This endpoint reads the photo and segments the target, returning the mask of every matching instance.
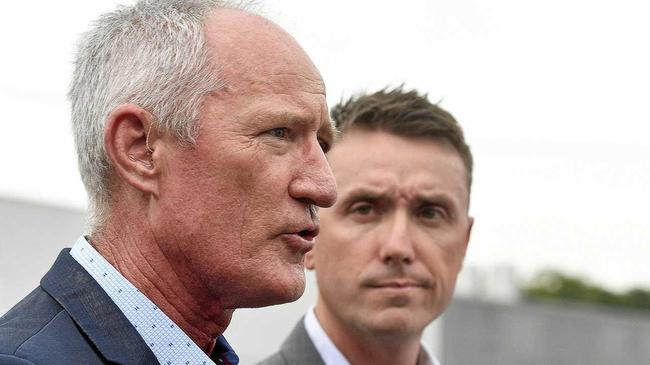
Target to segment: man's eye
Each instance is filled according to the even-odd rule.
[[[425,219],[430,220],[443,218],[444,217],[444,213],[441,208],[434,206],[423,206],[418,212],[418,216]]]
[[[354,213],[360,215],[368,215],[372,213],[373,209],[372,205],[368,204],[356,204],[358,205],[353,206],[351,210],[353,214]]]
[[[287,133],[287,128],[274,128],[268,131],[269,135],[270,134],[274,137],[282,139],[286,137]]]
[[[324,153],[330,152],[329,151],[331,147],[329,143],[319,138],[318,141],[320,146]]]

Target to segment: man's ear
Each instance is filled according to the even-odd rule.
[[[466,250],[469,243],[470,237],[474,222],[474,218],[473,217],[469,217],[468,220],[468,225],[466,233],[465,246],[465,250]]]
[[[311,248],[313,249],[309,251],[305,254],[304,262],[304,266],[309,270],[314,270],[315,268],[315,261],[314,252],[315,248]]]
[[[158,191],[157,178],[159,174],[159,165],[155,151],[155,142],[151,134],[155,134],[154,117],[148,112],[135,104],[122,104],[113,110],[107,119],[104,134],[104,146],[108,157],[115,171],[121,179],[136,189],[146,193],[157,195]]]

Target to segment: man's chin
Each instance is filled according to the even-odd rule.
[[[302,270],[298,273],[292,273],[294,274],[284,278],[281,280],[277,280],[269,284],[265,287],[259,293],[251,295],[253,299],[251,303],[245,307],[253,308],[269,306],[287,303],[296,301],[303,295],[305,288],[305,280],[304,271]]]
[[[374,314],[372,319],[369,322],[369,328],[373,333],[390,335],[399,334],[417,333],[421,332],[428,323],[428,321],[420,318],[412,312],[412,308],[391,308],[389,309],[385,309],[378,313]]]

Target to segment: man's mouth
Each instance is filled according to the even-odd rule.
[[[307,229],[297,232],[296,234],[308,241],[313,241],[318,234],[318,228],[314,229]]]
[[[315,238],[319,232],[319,228],[317,224],[308,224],[301,227],[294,229],[290,229],[285,233],[281,235],[293,250],[300,252],[304,254],[312,249],[315,243]]]
[[[382,288],[389,289],[399,289],[420,288],[427,289],[433,287],[433,280],[426,275],[413,272],[406,275],[380,275],[367,277],[362,282],[363,287],[380,289]]]
[[[424,287],[424,285],[418,282],[413,280],[403,279],[397,279],[393,280],[381,281],[367,285],[372,288],[397,288],[395,289],[403,288],[420,287]]]

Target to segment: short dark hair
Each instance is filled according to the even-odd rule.
[[[331,111],[331,116],[338,130],[343,134],[351,128],[358,128],[373,131],[381,131],[408,138],[427,138],[448,141],[459,154],[465,166],[469,191],[472,183],[473,159],[469,146],[465,142],[463,130],[453,116],[438,105],[429,101],[426,94],[421,95],[415,90],[405,91],[402,86],[391,89],[385,88],[372,94],[362,93],[353,96],[347,100],[343,100],[333,107]]]

